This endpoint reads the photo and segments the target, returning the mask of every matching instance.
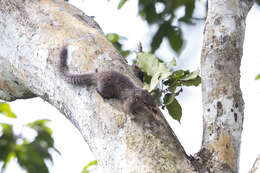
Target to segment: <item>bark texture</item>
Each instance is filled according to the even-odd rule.
[[[157,114],[153,113],[146,108],[135,117],[131,117],[122,112],[122,107],[119,101],[115,99],[109,100],[105,100],[92,88],[75,87],[65,82],[60,76],[57,69],[60,51],[63,45],[70,45],[70,56],[68,64],[73,73],[94,72],[96,68],[99,71],[114,69],[130,77],[136,85],[141,86],[140,82],[133,74],[131,69],[106,38],[97,24],[90,18],[77,9],[65,2],[56,0],[0,0],[0,98],[7,101],[38,96],[49,102],[59,110],[77,127],[92,150],[104,172],[122,173],[135,172],[143,173],[147,172],[177,172],[184,173],[193,172],[194,168],[186,157],[184,151],[177,138],[158,109]]]
[[[201,58],[203,109],[203,140],[201,153],[207,153],[207,166],[209,171],[212,172],[221,173],[238,172],[239,155],[240,151],[241,135],[243,127],[243,122],[244,116],[243,112],[244,108],[244,104],[240,87],[240,62],[241,62],[245,29],[245,19],[254,1],[234,0],[208,0],[208,14],[205,27],[203,48]]]

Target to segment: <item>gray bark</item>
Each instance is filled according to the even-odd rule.
[[[203,110],[203,135],[202,152],[210,153],[207,158],[208,167],[210,171],[219,173],[238,172],[239,155],[240,151],[241,135],[243,127],[243,122],[244,116],[243,112],[244,108],[244,104],[240,87],[240,65],[242,54],[245,29],[245,19],[254,1],[238,0],[225,0],[221,1],[215,0],[209,0],[208,13],[204,34],[204,40],[201,58],[202,84]]]
[[[194,168],[186,157],[182,147],[161,113],[154,114],[149,111],[139,112],[137,117],[131,117],[123,112],[121,104],[117,99],[105,100],[95,91],[94,87],[86,88],[73,86],[65,82],[60,76],[57,69],[57,65],[59,61],[59,53],[63,45],[69,45],[71,52],[68,64],[73,73],[94,72],[96,68],[100,71],[107,70],[116,70],[126,75],[133,80],[136,85],[141,86],[140,81],[134,76],[132,71],[125,61],[118,53],[109,41],[105,37],[103,33],[96,23],[90,18],[77,9],[62,1],[54,0],[43,0],[39,1],[33,0],[0,0],[0,98],[7,101],[34,97],[38,96],[50,103],[63,113],[80,131],[96,157],[103,172],[123,173],[134,172],[193,172]]]

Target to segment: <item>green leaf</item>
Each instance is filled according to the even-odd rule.
[[[161,74],[161,75],[164,79],[170,75],[171,73],[170,72],[170,68],[169,70],[163,62],[159,62],[159,65],[158,70]]]
[[[167,105],[171,104],[174,100],[175,99],[175,95],[171,93],[167,93],[164,97],[164,104]]]
[[[256,76],[255,80],[259,80],[260,78],[260,74]]]
[[[37,131],[37,135],[32,142],[28,143],[26,139],[21,136],[23,135],[16,136],[14,135],[12,126],[8,124],[0,124],[2,128],[2,132],[0,138],[0,161],[3,162],[1,170],[3,171],[13,157],[16,157],[19,165],[28,173],[48,173],[49,171],[47,166],[45,162],[48,161],[52,162],[52,156],[50,152],[50,149],[58,150],[54,146],[54,141],[51,135],[51,131],[52,132],[46,124],[50,120],[38,120],[26,125]],[[17,144],[16,141],[18,140],[22,141],[22,144]]]
[[[138,52],[137,55],[137,66],[144,72],[148,75],[150,76],[154,76],[157,71],[159,68],[159,63],[160,63],[158,59],[155,55],[149,53],[143,52]]]
[[[51,135],[52,134],[52,130],[45,124],[49,122],[49,120],[42,119],[44,120],[37,120],[31,123],[28,123],[27,125],[37,131],[38,134],[37,135],[32,143],[32,144],[37,150],[41,155],[41,157],[48,159],[51,161],[52,161],[52,157],[51,156],[48,152],[48,149],[51,148],[59,154],[61,153],[54,147],[54,140]]]
[[[152,1],[148,0],[140,0],[138,6],[139,4],[139,15],[144,19],[150,24],[158,22],[159,16],[156,12],[155,5],[156,4]]]
[[[48,173],[49,171],[45,161],[48,160],[52,163],[53,161],[50,151],[50,149],[54,149],[56,151],[58,150],[52,145],[54,145],[54,141],[52,137],[51,138],[51,133],[46,125],[45,124],[50,121],[48,120],[38,120],[28,124],[28,126],[36,130],[38,133],[34,140],[30,143],[28,143],[25,139],[23,143],[16,148],[16,154],[19,165],[25,169],[28,173]]]
[[[121,0],[119,3],[117,8],[119,9],[128,1],[126,0]]]
[[[2,127],[2,132],[4,136],[7,135],[8,136],[13,137],[13,130],[12,125],[4,123],[0,123],[0,124]]]
[[[171,71],[166,67],[164,63],[159,60],[156,56],[150,53],[142,52],[138,52],[137,55],[137,66],[145,73],[150,76],[154,76],[155,74],[159,72],[162,76],[166,76],[168,75],[167,73]]]
[[[181,70],[176,70],[178,71],[174,71],[172,76],[171,77],[171,78],[176,79],[180,79],[184,77],[187,73],[187,71]]]
[[[155,87],[159,84],[160,80],[159,82],[160,72],[156,72],[158,73],[154,73],[156,74],[152,76],[154,77],[152,77],[149,89],[149,93],[150,92],[155,88],[157,88]]]
[[[178,20],[184,22],[188,24],[189,24],[193,23],[191,22],[192,16],[195,6],[195,0],[189,0],[187,1],[182,1],[186,4],[184,4],[185,8],[185,15],[181,18]]]
[[[151,81],[149,87],[149,92],[150,92],[155,89],[160,82],[165,79],[171,75],[170,69],[166,67],[166,65],[162,62],[160,62],[158,58],[152,54],[148,53],[146,53],[140,52],[142,53],[137,53],[137,66],[144,72],[150,76],[152,76]]]
[[[198,86],[201,82],[201,77],[199,76],[196,78],[191,80],[185,81],[181,81],[182,85],[189,86]]]
[[[180,120],[182,116],[182,109],[180,105],[176,99],[172,99],[174,100],[169,104],[165,105],[167,109],[169,114],[176,120],[180,122]]]
[[[170,28],[169,28],[167,33],[165,34],[167,34],[167,38],[169,42],[171,47],[175,52],[179,54],[181,52],[183,45],[183,40],[182,33],[180,29],[180,28],[170,26]]]
[[[16,115],[12,112],[10,107],[9,104],[4,102],[5,103],[0,103],[0,113],[8,117],[12,118],[16,118]]]
[[[48,173],[49,171],[46,164],[44,160],[45,157],[42,157],[42,153],[44,153],[36,148],[35,147],[33,143],[27,143],[26,141],[16,150],[17,160],[20,166],[25,169],[28,173]]]
[[[1,169],[0,170],[4,171],[4,170],[9,162],[10,162],[10,160],[14,155],[14,149],[16,144],[16,140],[13,133],[13,129],[11,125],[2,123],[4,124],[0,124],[2,127],[2,133],[0,137],[0,161],[4,162]]]
[[[51,121],[46,119],[40,119],[42,120],[37,120],[33,122],[27,124],[28,127],[30,127],[39,132],[40,131],[45,131],[50,134],[52,134],[52,131],[46,124]]]
[[[182,78],[179,80],[186,81],[196,79],[199,75],[200,74],[200,70],[198,69],[194,71],[193,72],[186,75],[184,75],[186,76]]]
[[[164,26],[166,25],[161,25],[155,34],[152,39],[151,48],[152,48],[151,51],[153,53],[159,48],[162,42],[165,35],[165,31],[163,30],[165,30]]]
[[[175,92],[177,88],[177,86],[175,85],[171,86],[167,89],[171,92],[174,93],[175,93]]]
[[[151,52],[154,53],[160,46],[162,42],[164,37],[166,37],[168,40],[170,44],[170,45],[175,52],[180,53],[181,47],[182,49],[183,43],[182,33],[180,29],[180,28],[172,26],[171,23],[171,21],[165,21],[164,23],[160,25],[157,31],[153,37],[151,45],[152,49]]]
[[[120,37],[118,34],[113,33],[109,33],[107,34],[106,35],[106,36],[110,42],[114,43],[119,41]]]
[[[201,82],[201,77],[199,76],[200,72],[199,70],[195,70],[195,71],[191,73],[187,70],[188,71],[180,70],[176,70],[178,71],[174,71],[170,77],[170,79],[164,82],[165,85],[169,85],[170,87],[174,87],[174,89],[178,86],[183,86],[181,85],[190,86],[198,86]]]
[[[161,81],[165,79],[171,74],[170,72],[166,72],[162,73],[163,72],[159,72],[157,73],[152,77],[150,85],[149,92],[150,92],[156,88]]]
[[[109,33],[107,34],[106,35],[106,36],[108,39],[113,45],[120,53],[123,57],[127,57],[130,53],[130,51],[128,50],[123,50],[122,46],[123,48],[123,45],[121,43],[122,40],[126,40],[128,38],[126,38],[114,33]]]
[[[130,53],[131,52],[127,50],[127,51],[122,50],[118,52],[120,52],[120,53],[123,57],[127,57]]]
[[[7,156],[3,166],[2,169],[5,169],[8,164],[9,164],[12,158],[16,158],[14,157],[16,156],[14,151],[10,151],[8,154],[8,156]],[[0,153],[1,155],[1,151]]]
[[[98,163],[96,159],[95,161],[93,161],[87,164],[84,168],[82,172],[83,173],[89,173],[91,172],[87,169],[90,167],[94,165],[97,165]]]

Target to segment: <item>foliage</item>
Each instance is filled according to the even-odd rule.
[[[165,65],[160,59],[151,53],[147,53],[139,52],[137,55],[137,59],[136,64],[144,74],[144,88],[146,89],[155,97],[159,104],[164,109],[166,108],[171,116],[176,120],[180,121],[182,114],[182,109],[179,103],[176,98],[182,90],[182,86],[198,86],[202,80],[199,75],[200,71],[198,70],[193,72],[189,72],[189,70],[178,70],[174,71],[172,70],[176,65],[176,60],[175,58],[171,61]],[[131,52],[122,50],[122,44],[118,42],[123,38],[118,35],[113,33],[114,34],[107,34],[107,37],[113,44],[119,50],[123,56],[126,56]]]
[[[191,72],[187,70],[179,70],[173,71],[172,69],[176,66],[176,62],[175,58],[171,61],[165,65],[164,63],[160,61],[157,57],[150,53],[139,52],[137,55],[137,66],[145,73],[144,78],[144,86],[158,101],[164,110],[166,108],[171,116],[176,120],[180,121],[182,114],[182,109],[176,98],[182,91],[182,86],[197,86],[201,83],[201,79],[199,75],[200,71],[198,70]],[[162,95],[162,101],[160,100]]]
[[[118,5],[118,9],[119,9],[128,1],[126,0],[121,0]]]
[[[107,34],[106,35],[106,36],[108,39],[113,45],[120,53],[123,57],[127,57],[130,53],[130,51],[128,50],[123,50],[122,46],[123,46],[121,42],[124,40],[126,40],[126,38],[118,35],[119,34],[113,33],[109,33]]]
[[[182,70],[172,71],[172,68],[177,65],[175,58],[166,65],[155,56],[153,54],[160,46],[165,37],[169,42],[171,47],[175,52],[180,53],[184,42],[181,28],[177,25],[172,25],[173,21],[178,20],[179,22],[192,23],[191,19],[195,6],[195,0],[177,0],[173,1],[157,0],[139,0],[139,15],[150,24],[154,24],[158,25],[158,29],[153,37],[151,44],[151,53],[137,53],[137,65],[144,74],[144,86],[158,101],[164,110],[166,108],[171,116],[176,120],[180,121],[182,114],[182,109],[176,98],[182,90],[182,86],[198,86],[201,81],[199,74],[199,70],[190,73],[188,70]],[[131,52],[122,50],[122,44],[121,42],[124,38],[114,33],[107,34],[107,37],[125,58]],[[181,7],[185,7],[185,15],[182,17],[177,19],[175,15],[176,10]],[[128,0],[122,0],[119,2],[118,9],[120,9]],[[159,6],[161,6],[161,10],[158,11]]]
[[[17,159],[19,165],[25,170],[29,173],[48,173],[49,171],[47,166],[45,162],[48,160],[53,163],[52,157],[50,151],[52,149],[59,153],[59,152],[54,146],[54,141],[51,135],[52,131],[46,124],[50,120],[38,120],[24,125],[25,128],[29,128],[37,132],[36,136],[31,142],[27,139],[26,139],[22,133],[18,135],[14,134],[13,125],[4,123],[0,123],[1,130],[0,137],[0,163],[3,162],[3,165],[0,172],[4,172],[11,159],[13,158]],[[7,116],[11,118],[16,118],[12,112],[8,103],[0,103],[0,114]]]
[[[164,38],[168,41],[171,47],[175,52],[179,54],[183,48],[184,42],[182,31],[180,23],[193,24],[192,17],[195,6],[195,0],[170,0],[172,1],[164,0],[139,0],[138,3],[139,10],[138,12],[141,17],[150,25],[154,24],[158,26],[157,30],[153,36],[151,44],[151,52],[154,53],[160,46]],[[176,16],[176,11],[182,7],[186,9],[183,16],[179,18],[177,14]],[[118,7],[119,9],[125,4],[127,0],[120,0]]]
[[[10,107],[8,103],[1,103],[0,101],[0,114],[2,114],[8,117],[12,118],[16,118],[16,115],[12,112]]]
[[[82,173],[89,173],[92,172],[88,170],[91,166],[96,165],[98,164],[97,160],[95,160],[91,162],[86,165],[83,170]]]
[[[257,75],[255,79],[258,80],[260,79],[260,74],[258,75]]]

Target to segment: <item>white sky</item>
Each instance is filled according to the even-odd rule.
[[[248,15],[244,47],[244,55],[241,68],[241,86],[245,103],[245,114],[243,136],[242,141],[240,165],[240,172],[245,173],[250,169],[255,159],[260,152],[260,139],[256,136],[260,130],[260,109],[258,101],[260,97],[260,81],[255,81],[254,78],[260,71],[260,56],[258,52],[259,46],[258,42],[260,39],[260,24],[259,20],[260,14],[260,8],[255,6]],[[63,155],[61,156],[54,154],[54,165],[50,170],[51,173],[64,172],[71,172],[80,173],[85,164],[95,159],[90,152],[82,136],[72,124],[67,120],[54,108],[47,103],[38,98],[27,100],[21,100],[10,103],[13,110],[18,116],[18,126],[42,118],[52,120],[50,126],[53,130],[53,134],[55,141],[55,145]],[[73,4],[82,9],[87,15],[94,16],[105,33],[114,32],[119,34],[128,38],[125,45],[127,49],[135,50],[139,41],[143,43],[144,50],[148,50],[148,46],[151,39],[150,33],[154,31],[154,27],[148,27],[137,15],[137,1],[130,1],[119,11],[116,9],[118,2],[114,0],[108,3],[104,0],[95,1],[85,0],[84,5],[82,0],[72,0]],[[186,88],[179,99],[183,109],[183,117],[180,124],[172,119],[167,115],[165,115],[180,140],[184,146],[185,150],[190,154],[196,153],[200,148],[202,136],[202,115],[201,94],[200,87]],[[202,34],[204,22],[201,22],[196,25],[190,26],[184,25],[184,36],[187,41],[185,48],[178,60],[178,63],[182,68],[194,70],[200,67],[200,53],[203,36]],[[168,61],[173,57],[173,52],[168,49],[167,43],[163,43],[158,55]],[[8,168],[6,173],[19,173],[25,172],[16,167],[14,162]],[[0,116],[0,122],[4,122],[6,119]],[[15,131],[27,131],[23,128],[19,128]]]

